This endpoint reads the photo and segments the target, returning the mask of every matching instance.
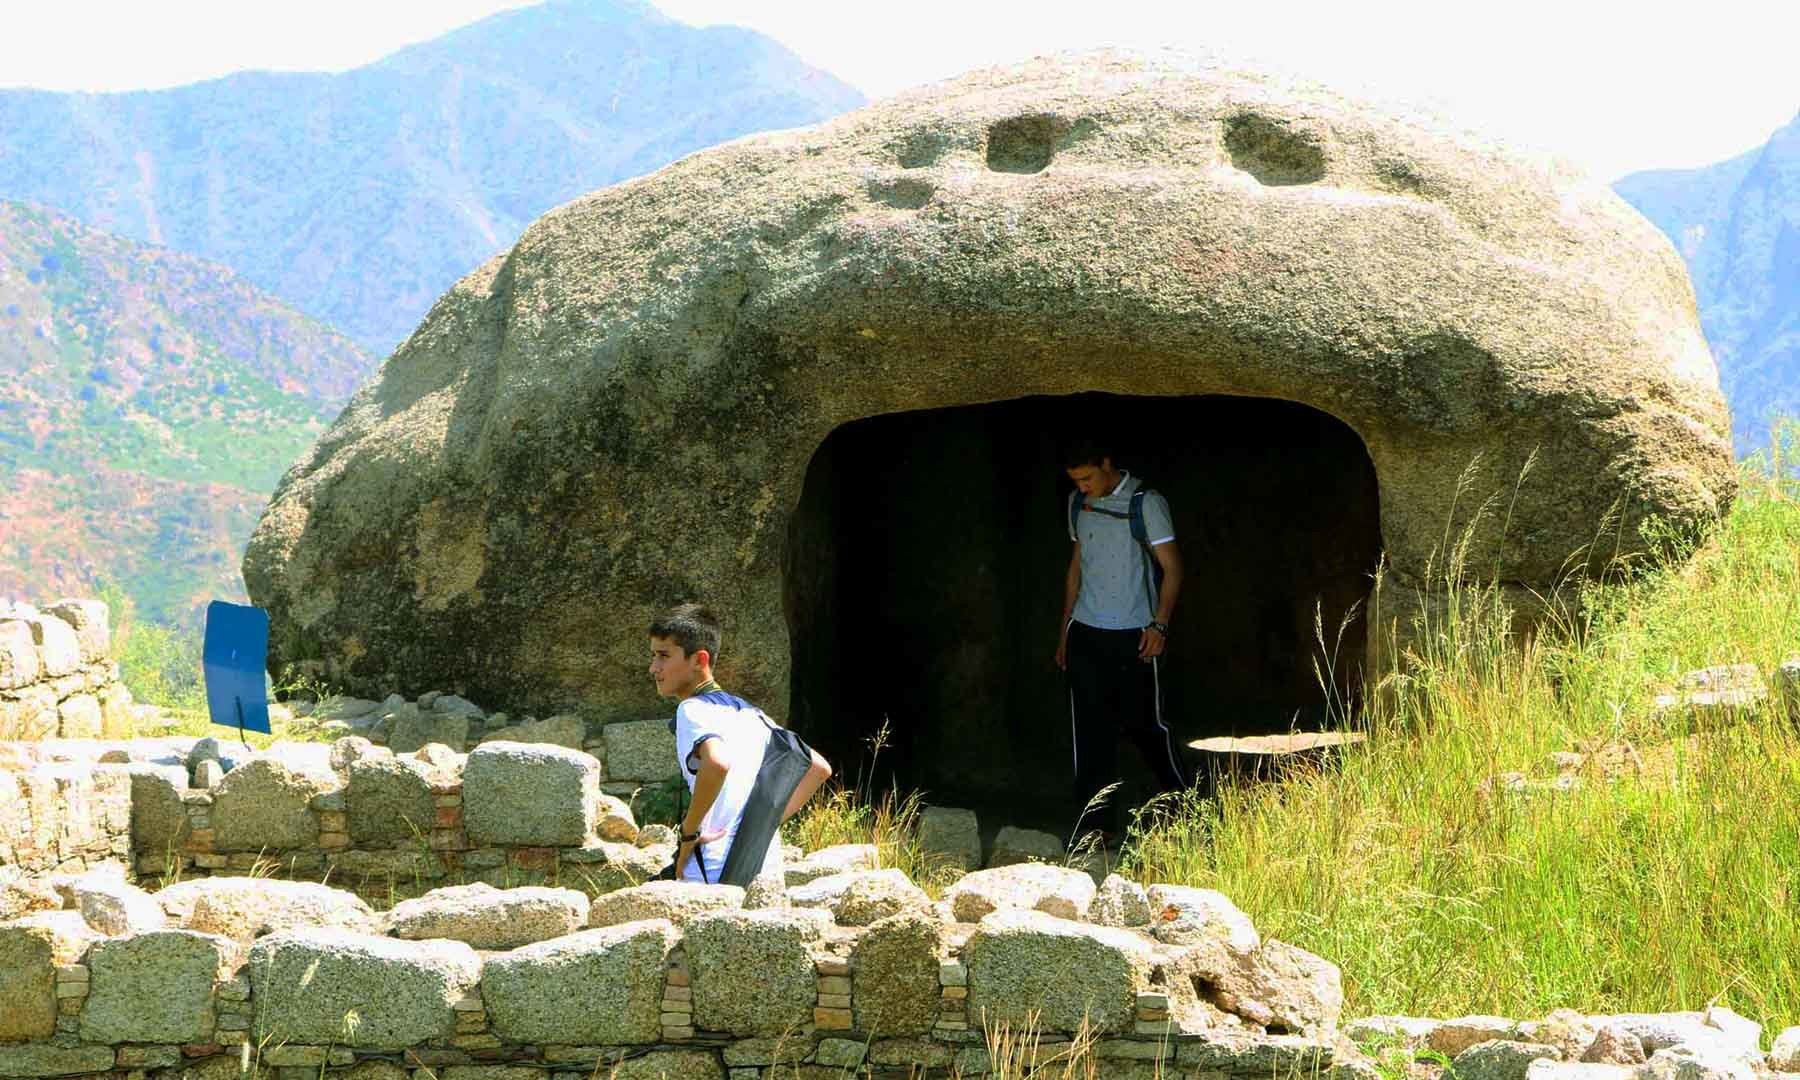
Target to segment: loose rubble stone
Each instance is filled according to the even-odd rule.
[[[247,877],[215,877],[188,880],[162,889],[155,896],[172,922],[190,929],[223,935],[243,941],[278,931],[311,927],[373,933],[379,920],[368,904],[354,893],[319,883]]]
[[[1340,969],[1316,955],[1283,942],[1267,938],[1256,951],[1244,954],[1225,947],[1222,965],[1208,973],[1214,1003],[1229,1012],[1269,1029],[1309,1035],[1325,1035],[1334,1030],[1344,1002]],[[1215,953],[1217,943],[1207,943],[1194,950],[1199,954]]]
[[[46,927],[21,925],[0,925],[0,1003],[0,1044],[48,1039],[55,1031],[57,1009],[55,993],[55,942],[53,933]]]
[[[434,889],[423,896],[396,904],[388,915],[392,935],[407,939],[445,938],[462,941],[480,950],[507,950],[572,933],[586,924],[590,908],[586,895],[568,888],[524,887],[501,890],[485,883]]]
[[[578,715],[565,714],[503,728],[484,735],[480,742],[505,741],[524,743],[540,743],[557,745],[576,750],[583,750],[586,737],[586,724]]]
[[[193,767],[192,773],[194,790],[211,791],[217,788],[223,780],[224,772],[222,764],[217,760],[203,760]]]
[[[22,688],[12,693],[10,700],[0,699],[0,737],[33,742],[55,737],[57,733],[58,717],[56,696],[47,685],[39,684]]]
[[[428,702],[423,695],[419,703],[419,708],[429,708],[434,712],[464,715],[475,721],[483,720],[486,714],[479,706],[455,694],[441,694]]]
[[[367,759],[390,756],[392,752],[388,747],[377,747],[368,739],[355,735],[346,735],[333,741],[328,760],[332,771],[347,780],[350,768],[355,762]],[[338,723],[338,721],[328,721],[325,723]]]
[[[978,818],[974,811],[959,808],[928,806],[921,812],[919,820],[919,842],[928,865],[949,867],[965,871],[977,870],[982,864],[982,848]]]
[[[62,907],[62,897],[46,883],[28,876],[19,868],[12,866],[0,866],[0,923],[7,922],[38,911],[56,910]]]
[[[591,839],[580,848],[560,851],[559,857],[564,865],[571,868],[584,890],[597,893],[606,893],[637,886],[653,881],[673,862],[675,844],[644,846]]]
[[[1524,1080],[1530,1062],[1541,1059],[1560,1060],[1560,1051],[1549,1045],[1497,1039],[1481,1042],[1463,1051],[1454,1058],[1451,1068],[1457,1080]]]
[[[75,634],[81,659],[87,663],[100,663],[109,660],[111,651],[110,612],[107,603],[96,599],[62,599],[45,609],[47,614],[54,616],[70,626]]]
[[[1342,1027],[1346,1037],[1358,1044],[1374,1044],[1381,1047],[1399,1047],[1410,1050],[1415,1050],[1426,1045],[1426,1041],[1439,1022],[1429,1018],[1393,1015],[1365,1017],[1347,1023]]]
[[[1227,896],[1215,890],[1158,884],[1147,887],[1146,893],[1152,916],[1153,933],[1158,940],[1174,944],[1185,944],[1203,940],[1219,941],[1238,953],[1251,953],[1259,947],[1261,939],[1252,922]]]
[[[629,805],[613,796],[602,793],[597,798],[596,820],[595,831],[600,839],[614,842],[637,843],[639,830]]]
[[[698,1028],[744,1036],[777,1036],[811,1022],[816,991],[814,966],[807,945],[818,937],[828,916],[788,909],[764,911],[723,911],[694,916],[685,927],[685,945],[691,973],[694,1023]]]
[[[871,870],[879,867],[879,854],[874,844],[844,844],[823,848],[806,855],[799,860],[785,861],[784,876],[787,886],[794,887],[824,877],[856,870]]]
[[[375,713],[379,708],[379,703],[370,700],[352,697],[330,697],[318,703],[311,714],[314,718],[322,720],[336,719],[345,720],[353,720]]]
[[[1724,1006],[1712,1005],[1703,1012],[1703,1024],[1721,1032],[1726,1043],[1753,1053],[1760,1050],[1762,1028],[1760,1024]]]
[[[1088,919],[1096,924],[1117,927],[1146,927],[1152,922],[1152,915],[1145,889],[1140,885],[1117,874],[1108,874],[1101,883],[1089,908]]]
[[[64,738],[96,739],[100,737],[102,729],[102,713],[98,699],[91,694],[77,694],[62,701],[58,706],[59,734]]]
[[[59,618],[49,615],[28,616],[23,620],[29,628],[37,650],[40,678],[53,678],[74,673],[81,667],[81,647],[74,628]]]
[[[454,1005],[479,984],[482,962],[470,945],[451,941],[409,942],[331,930],[292,930],[274,933],[257,941],[250,951],[249,972],[255,1009],[255,1038],[321,1045],[336,1043],[377,1050],[399,1050],[434,1039],[449,1038],[455,1031]],[[353,1010],[360,1020],[354,1033],[346,1037],[344,1017]]]
[[[1051,833],[1005,825],[997,833],[987,864],[989,868],[1027,862],[1038,862],[1060,864],[1065,853],[1061,839]]]
[[[641,1044],[660,1041],[660,1014],[667,958],[680,936],[667,920],[649,920],[583,931],[489,958],[482,980],[483,1002],[496,1033],[510,1041],[582,1045]]]
[[[216,787],[212,815],[214,849],[219,852],[250,852],[269,853],[316,847],[320,827],[308,804],[315,796],[338,787],[336,777],[295,770],[274,758],[258,758],[232,769]]]
[[[157,900],[144,891],[122,881],[103,877],[87,877],[77,883],[73,890],[75,902],[84,919],[99,933],[111,936],[144,933],[162,928],[165,921],[163,909]]]
[[[923,911],[906,911],[873,923],[857,940],[852,956],[852,991],[856,1028],[875,1037],[922,1035],[930,1031],[936,1012],[943,925],[933,916]]]
[[[787,889],[787,903],[791,907],[826,909],[841,925],[854,926],[863,925],[913,907],[923,908],[930,904],[929,897],[898,869],[852,871],[823,877]]]
[[[590,904],[589,926],[596,928],[653,919],[665,919],[680,927],[699,914],[743,907],[745,890],[736,886],[677,881],[654,881],[597,896]]]
[[[1785,1029],[1777,1035],[1773,1042],[1767,1058],[1768,1067],[1772,1070],[1780,1072],[1800,1072],[1800,1026],[1793,1026]]]
[[[30,685],[38,680],[39,664],[37,650],[30,627],[20,619],[0,620],[0,689],[13,689]],[[0,726],[0,737],[10,738],[17,737]]]
[[[1636,1065],[1644,1063],[1648,1058],[1641,1040],[1631,1032],[1615,1024],[1606,1024],[1599,1027],[1590,1045],[1584,1049],[1580,1057],[1581,1062],[1617,1065]]]
[[[1037,863],[1021,863],[973,872],[959,879],[944,895],[959,922],[978,922],[991,913],[1006,909],[1037,910],[1065,919],[1084,919],[1096,893],[1096,885],[1087,873],[1069,868]]]
[[[387,745],[397,754],[412,753],[431,743],[438,743],[454,748],[460,748],[466,745],[471,717],[462,713],[427,712],[410,705],[396,711],[393,727],[388,737]]]
[[[101,1043],[137,1042],[170,1044],[202,1041],[213,1033],[214,986],[236,954],[233,945],[226,938],[184,930],[161,930],[97,943],[88,953],[85,961],[91,973],[90,991],[80,1016],[80,1035],[86,1041]]]
[[[1636,1080],[1756,1080],[1757,1073],[1749,1061],[1721,1045],[1683,1044],[1657,1049],[1643,1065],[1635,1067]]]
[[[1510,1040],[1516,1038],[1518,1026],[1512,1019],[1490,1016],[1472,1015],[1442,1021],[1432,1031],[1427,1041],[1429,1048],[1453,1059],[1472,1046],[1492,1040]]]
[[[607,724],[603,730],[607,778],[612,781],[658,781],[677,776],[674,736],[664,721],[648,720]]]
[[[356,844],[381,845],[422,842],[432,831],[436,812],[429,777],[429,766],[412,758],[387,755],[362,757],[349,763],[346,770],[347,782],[344,792],[349,835]]]
[[[1088,925],[1029,910],[999,910],[983,919],[964,950],[969,982],[968,998],[971,1020],[1020,1026],[1034,1022],[1045,1031],[1076,1032],[1086,1023],[1096,1034],[1128,1031],[1134,1022],[1136,992],[1147,987],[1155,959],[1148,941],[1129,931]]]
[[[547,745],[498,742],[482,745],[469,755],[463,774],[464,824],[471,841],[479,845],[580,846],[594,833],[599,805],[600,762],[582,752]]]

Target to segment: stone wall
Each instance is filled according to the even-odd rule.
[[[224,770],[219,742],[200,740],[184,765],[130,764],[134,868],[149,885],[210,875],[254,875],[333,882],[378,902],[419,894],[440,884],[480,882],[504,886],[558,883],[595,895],[655,877],[672,860],[674,833],[662,825],[639,828],[627,804],[602,790],[602,764],[591,754],[547,743],[491,742],[465,755],[435,743],[401,755],[352,735],[328,746],[282,747],[287,756],[259,755]]]
[[[1146,891],[1134,886],[1136,909],[1099,901],[1092,879],[1078,871],[1037,865],[980,871],[955,899],[934,904],[895,871],[846,871],[764,891],[660,881],[593,901],[569,889],[452,887],[377,915],[347,892],[262,878],[193,880],[157,893],[160,907],[129,922],[117,916],[151,899],[129,886],[95,877],[63,883],[70,903],[0,924],[0,1077],[115,1076],[216,1080],[244,1074],[314,1080],[327,1068],[358,1067],[357,1079],[538,1080],[599,1076],[707,1078],[980,1075],[990,1070],[989,1028],[1035,1029],[1043,1059],[1082,1041],[1109,1077],[1264,1077],[1294,1072],[1368,1080],[1368,1062],[1337,1034],[1336,970],[1314,956],[1283,954],[1282,971],[1302,970],[1328,992],[1229,981],[1232,963],[1254,978],[1277,978],[1268,950],[1236,909],[1194,889],[1169,897],[1181,914],[1152,929]],[[1246,1001],[1231,1011],[1197,991],[1207,979],[1226,980]]]
[[[0,741],[69,738],[124,737],[131,735],[131,699],[110,656],[110,621],[107,606],[100,601],[63,599],[43,610],[27,606],[0,607]]]
[[[30,874],[83,872],[105,863],[123,863],[131,858],[132,784],[125,770],[117,767],[93,767],[74,763],[42,766],[23,772],[0,771],[0,868],[16,867]]]

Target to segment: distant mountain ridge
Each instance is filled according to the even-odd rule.
[[[1618,180],[1614,189],[1668,235],[1686,261],[1697,294],[1702,324],[1720,368],[1723,387],[1732,409],[1736,449],[1743,455],[1766,445],[1772,417],[1800,415],[1800,118],[1799,114],[1763,146],[1723,162],[1699,169],[1643,171]]]
[[[276,479],[319,435],[375,364],[355,343],[247,284],[230,269],[93,230],[47,209],[0,200],[0,447],[0,595],[39,600],[66,593],[90,595],[103,581],[122,584],[148,618],[182,620],[207,597],[242,598],[238,557]]]
[[[250,281],[383,354],[411,331],[434,300],[460,276],[506,246],[542,212],[595,188],[652,170],[687,153],[749,132],[808,124],[863,104],[862,95],[758,33],[734,27],[691,28],[636,0],[554,0],[500,14],[341,75],[246,73],[172,90],[100,95],[0,90],[0,196],[52,205],[97,228],[198,254],[233,267]]]

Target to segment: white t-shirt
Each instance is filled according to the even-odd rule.
[[[725,835],[716,841],[700,844],[697,855],[682,868],[682,880],[718,882],[760,768],[769,739],[769,730],[758,709],[724,690],[714,690],[681,701],[675,719],[677,758],[691,797],[700,763],[693,753],[702,742],[715,739],[721,744],[716,751],[729,767],[719,793],[699,827],[702,833],[724,830]],[[761,873],[781,872],[781,845],[778,832],[771,841]]]
[[[1143,628],[1153,618],[1157,601],[1150,593],[1154,575],[1148,563],[1149,555],[1132,535],[1128,515],[1131,498],[1141,483],[1127,471],[1111,493],[1092,501],[1092,505],[1117,515],[1080,511],[1076,521],[1078,531],[1071,534],[1070,539],[1081,543],[1081,583],[1072,619],[1091,627],[1110,630]],[[1154,547],[1175,540],[1169,505],[1160,493],[1152,492],[1145,496],[1142,507],[1149,546]],[[1071,499],[1084,499],[1079,491],[1071,493]]]

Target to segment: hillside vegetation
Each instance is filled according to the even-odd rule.
[[[1563,1005],[1587,1012],[1686,1009],[1723,1003],[1777,1030],[1800,1020],[1800,736],[1773,702],[1707,722],[1699,712],[1655,709],[1654,698],[1693,668],[1751,661],[1768,673],[1800,652],[1800,491],[1768,479],[1766,459],[1758,459],[1739,505],[1697,548],[1666,537],[1665,557],[1566,596],[1573,612],[1528,641],[1516,639],[1489,591],[1465,587],[1456,611],[1389,672],[1365,717],[1370,740],[1331,769],[1299,773],[1282,784],[1228,786],[1217,801],[1188,800],[1154,808],[1141,818],[1125,865],[1137,878],[1215,887],[1235,899],[1268,932],[1342,965],[1350,1014],[1538,1016]]]
[[[62,594],[91,595],[102,582],[121,582],[147,620],[185,620],[195,606],[213,597],[242,598],[237,559],[278,476],[316,439],[373,363],[355,344],[243,282],[223,266],[98,232],[45,209],[0,200],[0,412],[0,595],[40,601]]]
[[[461,276],[513,243],[529,221],[580,194],[656,169],[685,154],[750,132],[809,124],[862,104],[862,95],[759,34],[736,27],[691,28],[636,0],[552,0],[496,15],[355,70],[336,74],[247,72],[176,89],[107,95],[0,90],[0,196],[52,205],[93,226],[225,263],[258,286],[352,336],[372,352],[386,353],[417,325],[432,302]]]

